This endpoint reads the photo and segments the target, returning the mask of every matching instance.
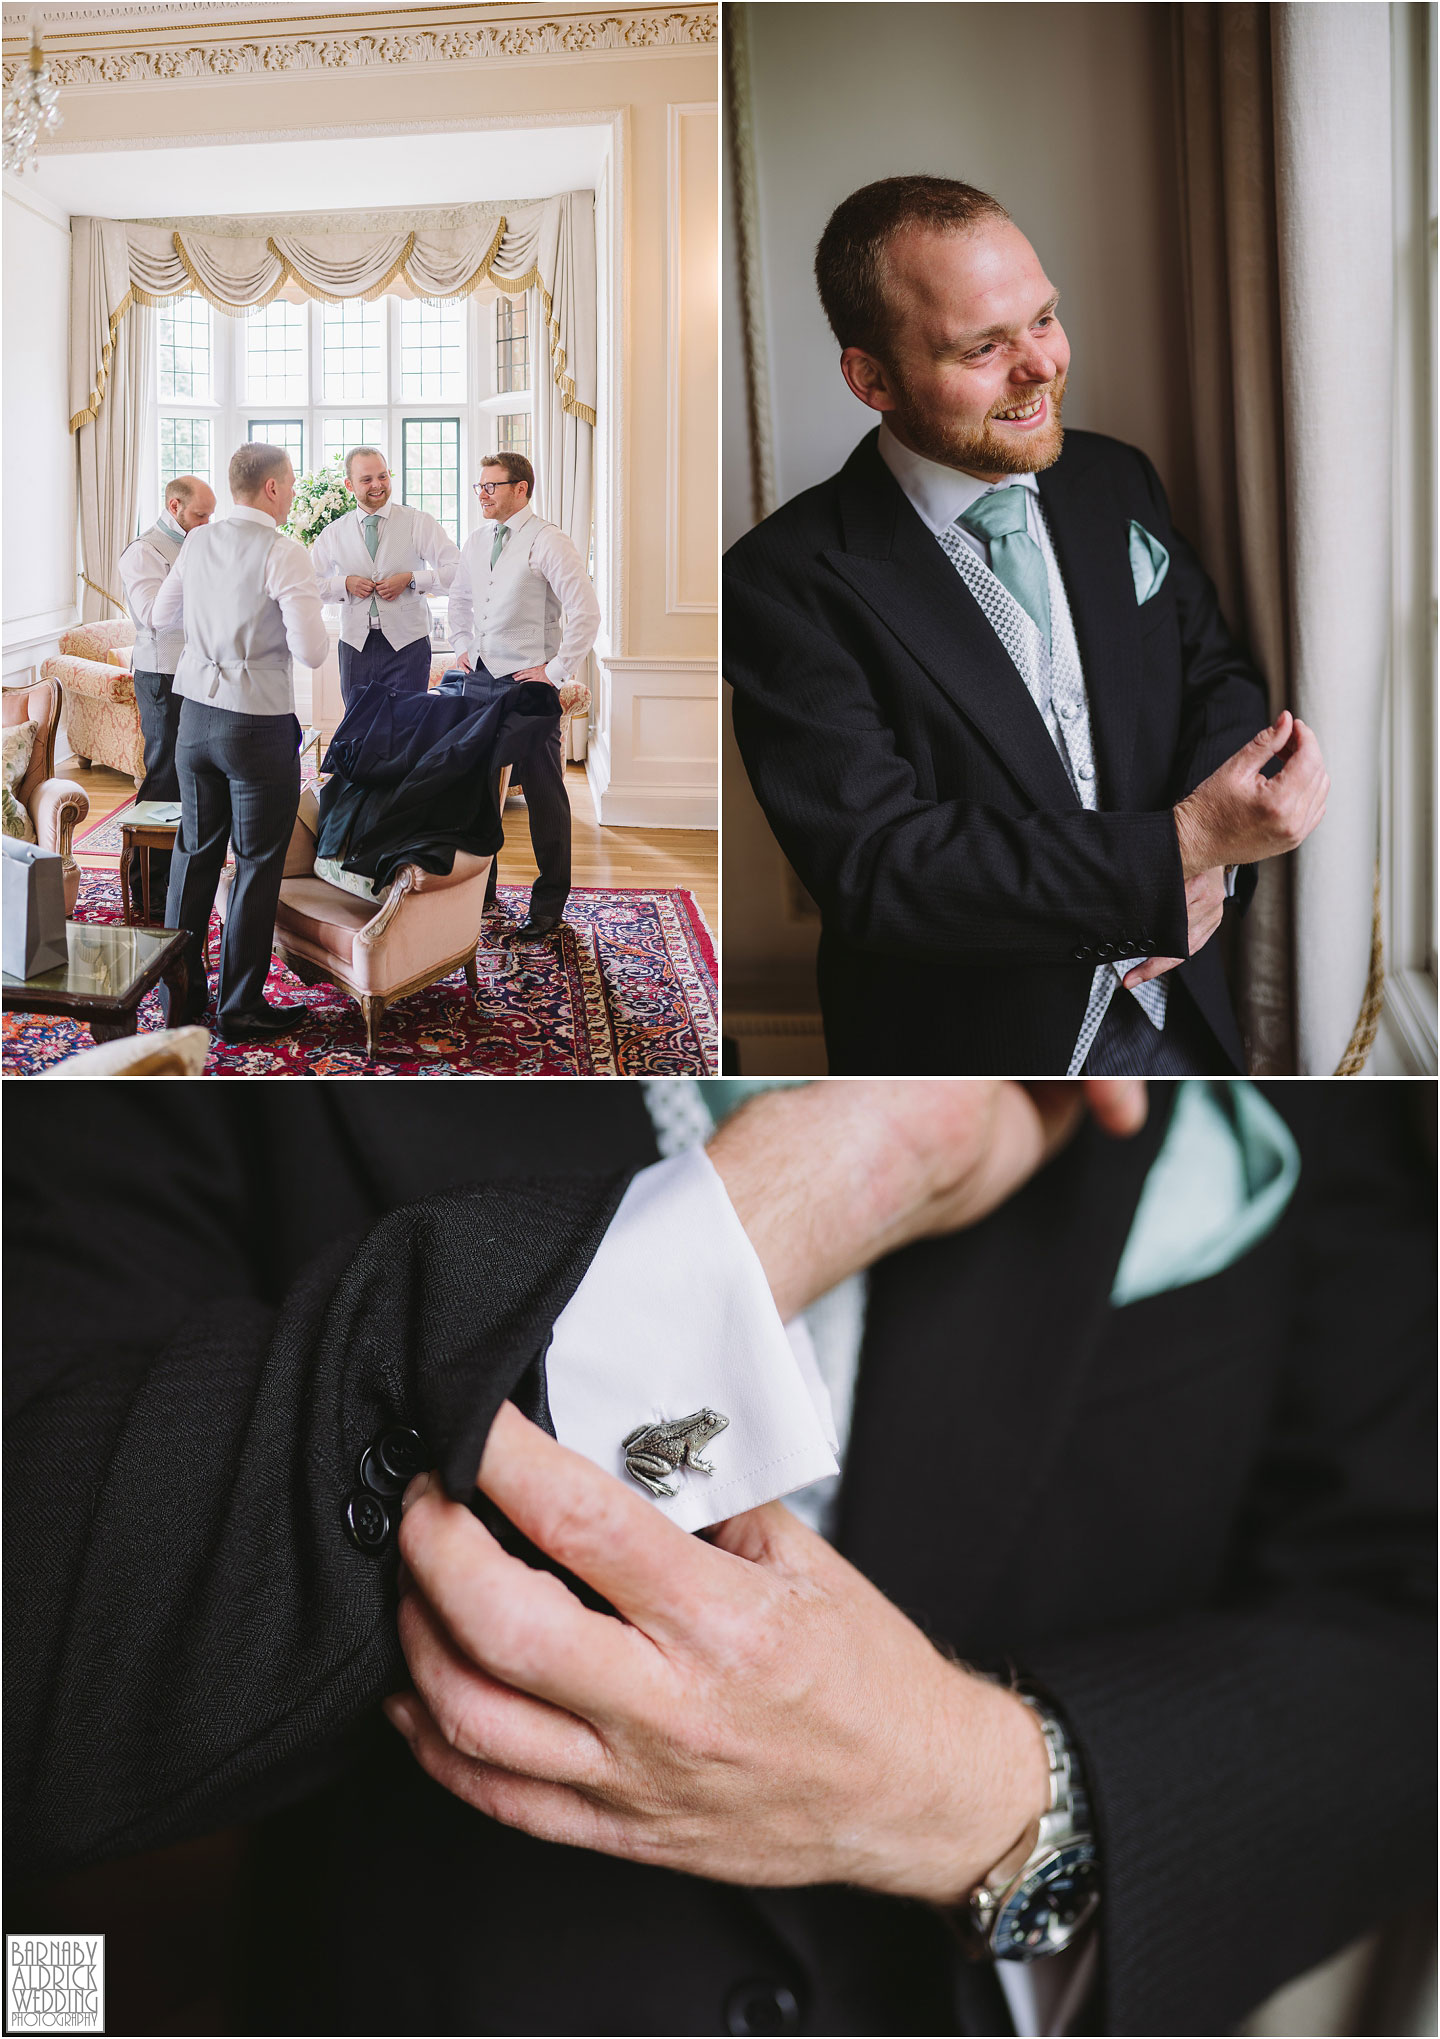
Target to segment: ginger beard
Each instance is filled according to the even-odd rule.
[[[978,475],[1041,472],[1057,461],[1063,444],[1062,409],[1067,377],[1064,373],[1049,384],[1010,394],[993,408],[977,432],[958,423],[953,412],[919,397],[895,364],[886,364],[887,382],[896,401],[891,417],[899,435],[913,450],[940,464]],[[1031,404],[1041,396],[1048,401],[1048,413],[1042,428],[1022,433],[993,422],[1001,411]]]

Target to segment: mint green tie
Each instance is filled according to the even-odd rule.
[[[497,563],[509,534],[508,523],[499,523],[492,541],[492,548],[490,558],[490,566],[492,570]]]
[[[1009,484],[985,494],[954,522],[988,542],[990,569],[1040,629],[1048,649],[1052,637],[1047,571],[1043,552],[1027,531],[1026,489]]]
[[[364,533],[366,545],[373,564],[378,551],[378,530],[380,520],[378,514],[370,514],[364,520]],[[378,598],[372,595],[369,614],[373,618],[379,618]]]

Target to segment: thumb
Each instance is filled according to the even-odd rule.
[[[1270,726],[1259,731],[1248,747],[1256,755],[1257,763],[1262,764],[1283,749],[1291,737],[1293,726],[1293,719],[1288,709],[1282,709],[1275,722]]]

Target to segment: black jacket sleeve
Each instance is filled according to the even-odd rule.
[[[733,567],[725,581],[726,676],[734,688],[734,730],[753,788],[778,841],[832,928],[857,949],[937,961],[1072,963],[1076,947],[1109,941],[1123,954],[1188,952],[1183,874],[1172,814],[1069,811],[1017,814],[979,800],[932,798],[898,747],[878,692],[855,657],[789,587]]]
[[[1098,2030],[1116,2034],[1228,2032],[1269,1992],[1424,1896],[1433,1875],[1434,1724],[1433,1547],[1434,1389],[1434,1163],[1406,1151],[1405,1117],[1337,1100],[1328,1109],[1311,1115],[1292,1233],[1298,1243],[1288,1353],[1278,1381],[1268,1449],[1237,1522],[1226,1594],[1162,1621],[1029,1650],[1023,1669],[1061,1705],[1082,1751],[1096,1809],[1104,1890],[1101,1931],[1104,1998]]]
[[[35,1874],[171,1841],[265,1810],[328,1774],[350,1729],[405,1677],[393,1620],[395,1556],[356,1549],[344,1524],[361,1454],[388,1427],[418,1429],[455,1498],[469,1496],[490,1421],[504,1397],[543,1412],[543,1356],[554,1320],[583,1276],[633,1171],[480,1182],[386,1212],[366,1205],[342,1163],[246,1139],[244,1109],[198,1102],[191,1087],[105,1086],[102,1135],[77,1148],[56,1127],[24,1148],[12,1131],[6,1267],[6,1796],[11,1863]],[[276,1294],[278,1177],[314,1164],[316,1191],[345,1215],[347,1235],[314,1249]]]

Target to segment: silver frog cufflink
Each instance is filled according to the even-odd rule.
[[[682,1420],[641,1425],[623,1440],[626,1470],[636,1481],[658,1496],[673,1497],[677,1488],[665,1483],[664,1476],[688,1468],[712,1475],[715,1469],[696,1453],[729,1425],[729,1418],[709,1408],[704,1408]]]

